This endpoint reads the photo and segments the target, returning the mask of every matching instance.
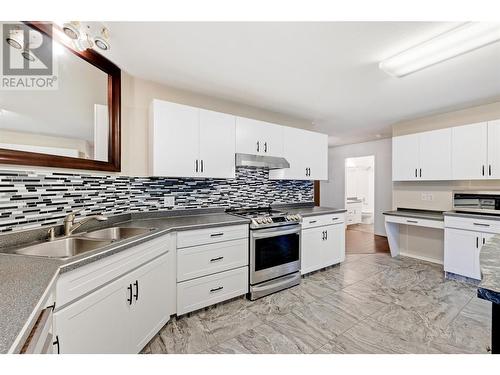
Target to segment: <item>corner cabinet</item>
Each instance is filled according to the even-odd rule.
[[[166,249],[171,238],[167,237],[151,241],[61,275],[56,286],[56,307],[54,318],[55,352],[76,354],[93,353],[138,353],[165,324],[175,312],[175,251]],[[58,295],[61,290],[69,290],[65,295]]]
[[[328,135],[304,130],[296,128],[284,127],[284,151],[283,156],[287,159],[290,164],[290,168],[273,170],[269,170],[269,178],[279,180],[328,180]]]
[[[335,215],[324,215],[320,216],[303,218],[303,226],[301,244],[301,274],[306,274],[341,262],[345,260],[345,214],[337,214]]]
[[[184,105],[157,100],[153,100],[150,107],[149,134],[150,164],[150,171],[152,176],[182,177],[235,178],[235,165],[234,161],[235,147],[235,117],[227,114],[215,112]]]

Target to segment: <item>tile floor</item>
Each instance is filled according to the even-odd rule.
[[[142,353],[487,353],[490,345],[491,317],[491,304],[477,298],[475,286],[443,278],[442,267],[409,258],[392,258],[386,254],[348,254],[344,263],[305,277],[300,285],[253,302],[242,298],[236,299],[171,321],[151,341],[144,349]]]

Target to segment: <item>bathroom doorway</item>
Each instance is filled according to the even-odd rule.
[[[374,232],[375,180],[375,158],[373,154],[369,156],[348,158],[345,159],[345,206],[347,210],[347,229],[369,233],[373,234]]]

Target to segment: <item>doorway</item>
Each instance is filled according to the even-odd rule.
[[[386,238],[374,234],[375,202],[375,155],[368,156],[345,158],[345,207],[347,211],[346,216],[346,253],[367,253],[388,252],[388,246]]]

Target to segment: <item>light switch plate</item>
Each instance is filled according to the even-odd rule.
[[[164,199],[164,205],[167,207],[173,207],[175,204],[175,197],[173,196],[165,196]]]

